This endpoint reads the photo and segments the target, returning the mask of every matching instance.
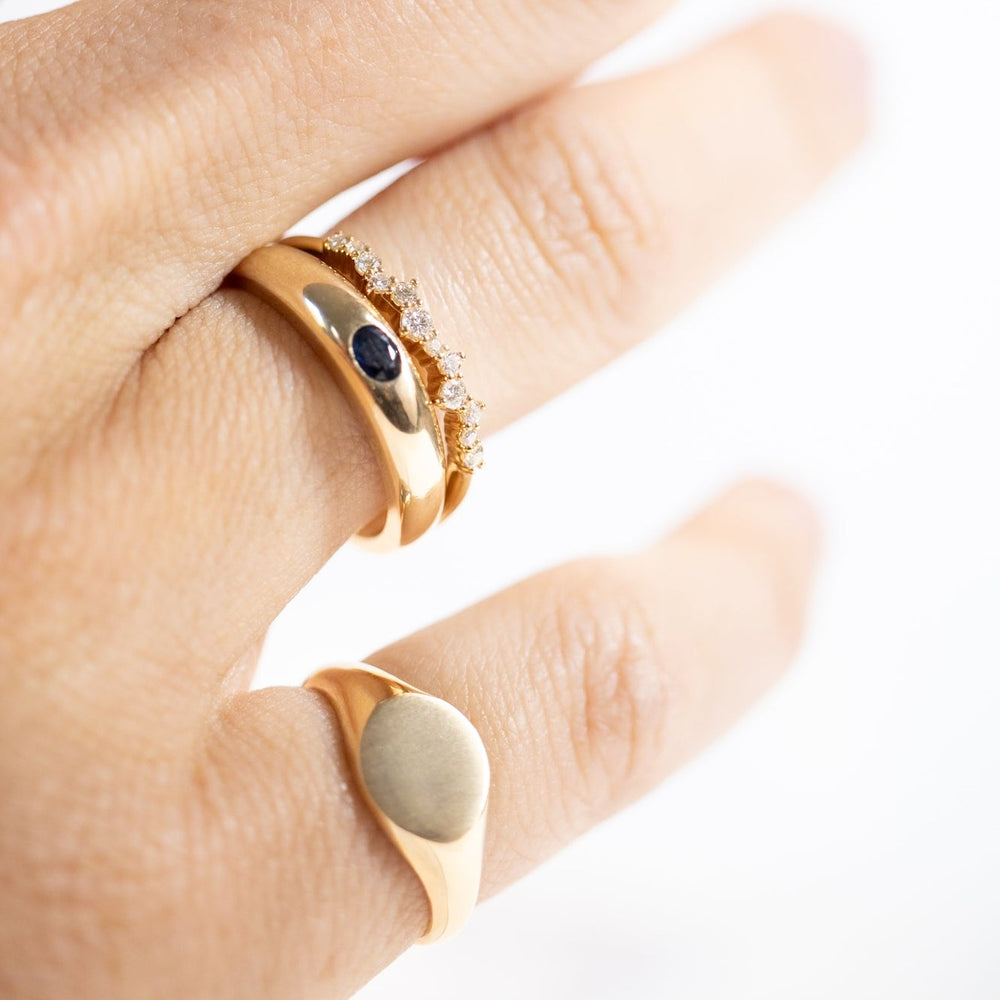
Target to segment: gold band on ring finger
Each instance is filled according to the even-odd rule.
[[[339,273],[314,256],[289,246],[273,243],[253,251],[232,271],[227,284],[250,292],[269,304],[297,328],[334,376],[345,396],[352,401],[372,429],[378,450],[388,502],[385,515],[358,532],[358,539],[378,549],[389,549],[415,541],[441,518],[445,505],[446,470],[445,443],[422,376],[400,339],[379,310]]]
[[[359,791],[378,825],[407,861],[423,885],[429,902],[429,917],[421,942],[426,944],[454,934],[465,924],[479,896],[490,774],[485,746],[473,725],[456,707],[364,662],[324,669],[306,680],[305,686],[324,695],[338,718],[349,764]]]

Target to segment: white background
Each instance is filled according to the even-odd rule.
[[[481,908],[464,937],[438,948],[414,950],[364,992],[365,998],[683,998],[687,1000],[1000,998],[1000,390],[1000,15],[995,0],[832,0],[805,5],[850,24],[868,42],[875,74],[875,124],[869,145],[812,205],[663,335],[489,444],[489,467],[466,510],[432,540],[386,565],[349,550],[338,557],[277,623],[265,655],[266,680],[298,681],[307,667],[368,651],[387,639],[381,607],[398,606],[394,637],[546,563],[647,541],[738,475],[763,471],[799,484],[823,507],[829,542],[811,634],[796,670],[732,736],[641,804],[591,834],[523,883]],[[615,73],[666,58],[724,27],[768,10],[765,3],[690,0],[608,63]]]
[[[656,998],[767,1000],[1000,998],[1000,554],[998,448],[1000,421],[1000,11],[995,0],[818,0],[802,5],[850,24],[868,43],[876,75],[876,119],[870,144],[810,206],[661,336],[489,444],[489,465],[462,513],[413,550],[377,560],[350,548],[338,555],[277,621],[265,651],[260,683],[296,683],[319,664],[356,657],[537,568],[578,554],[615,550],[649,540],[741,474],[766,472],[799,484],[822,506],[828,525],[827,553],[810,636],[796,669],[736,731],[641,804],[590,834],[523,883],[481,907],[465,934],[452,943],[411,952],[363,992],[365,999]],[[615,73],[669,57],[721,28],[769,9],[754,0],[690,1],[607,63]],[[0,0],[0,17],[42,6]]]
[[[1000,243],[1000,14],[996,0],[831,0],[804,5],[851,25],[868,42],[876,79],[875,131],[867,147],[813,204],[659,338],[489,444],[489,468],[462,514],[431,541],[387,566],[350,551],[339,556],[278,622],[266,653],[267,679],[297,681],[308,666],[368,650],[388,637],[369,607],[371,593],[404,609],[391,628],[397,635],[545,563],[646,541],[741,473],[765,471],[800,484],[824,509],[830,536],[811,634],[795,671],[731,736],[645,801],[586,837],[520,885],[481,907],[466,933],[452,944],[412,951],[362,993],[366,1000],[395,998],[773,1000],[983,1000],[1000,997]],[[755,0],[690,0],[611,62],[616,71],[668,57],[720,28],[769,9]],[[397,567],[405,583],[386,587]]]

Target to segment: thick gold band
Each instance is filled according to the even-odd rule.
[[[289,237],[281,242],[316,256],[340,273],[375,304],[383,317],[410,348],[429,389],[433,404],[441,415],[446,449],[447,483],[443,516],[447,516],[458,507],[468,491],[472,476],[483,465],[483,449],[479,425],[485,404],[470,395],[462,375],[464,355],[446,346],[439,336],[430,312],[422,300],[421,290],[416,279],[397,279],[383,269],[382,261],[367,244],[338,231],[325,239],[306,236]]]
[[[341,275],[314,256],[286,245],[274,244],[256,249],[234,269],[227,283],[259,296],[294,324],[331,371],[345,395],[352,400],[372,428],[379,452],[388,499],[386,515],[359,532],[359,539],[384,550],[413,542],[441,518],[445,504],[446,476],[445,443],[423,380],[398,336],[373,304]],[[361,367],[356,336],[362,333],[393,364],[392,371]]]
[[[453,706],[367,664],[356,663],[317,672],[304,685],[323,694],[334,709],[343,732],[347,753],[359,789],[377,822],[411,866],[426,890],[431,912],[422,942],[427,943],[452,935],[464,924],[478,899],[489,783],[489,764],[482,741],[469,720]]]

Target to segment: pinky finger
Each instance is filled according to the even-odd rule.
[[[816,520],[799,498],[773,486],[753,482],[732,490],[659,545],[637,556],[577,562],[542,574],[370,657],[369,661],[454,704],[478,727],[490,756],[493,777],[483,885],[486,896],[516,879],[578,834],[651,788],[728,726],[789,662],[800,637],[817,546]],[[328,706],[311,691],[277,688],[236,695],[218,717],[198,786],[210,792],[218,852],[206,851],[207,910],[201,923],[212,939],[201,989],[214,997],[255,995],[252,984],[270,983],[269,996],[349,995],[421,934],[428,913],[421,886],[357,799]],[[233,983],[233,968],[248,979]]]

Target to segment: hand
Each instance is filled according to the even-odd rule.
[[[469,355],[469,380],[489,403],[489,430],[525,414],[661,325],[776,219],[801,201],[862,135],[864,74],[854,44],[835,30],[795,16],[769,18],[663,68],[615,82],[568,90],[559,85],[661,10],[656,0],[377,0],[370,4],[87,0],[52,14],[0,26],[0,662],[0,993],[5,998],[245,1000],[348,995],[417,938],[427,917],[422,887],[358,801],[327,706],[306,689],[246,690],[268,623],[345,539],[378,514],[384,499],[366,430],[301,338],[262,303],[218,285],[242,257],[346,186],[408,156],[427,159],[343,224],[381,250],[396,273],[418,273],[440,324]],[[788,661],[800,634],[817,537],[809,507],[777,486],[741,485],[647,553],[557,567],[368,658],[463,709],[484,736],[494,773],[483,892],[496,892],[588,827],[651,787],[723,729]]]

